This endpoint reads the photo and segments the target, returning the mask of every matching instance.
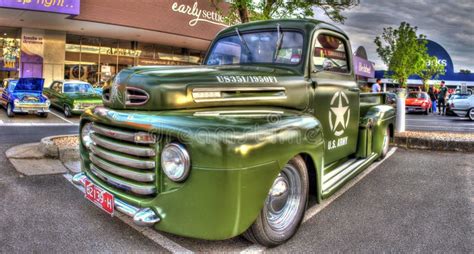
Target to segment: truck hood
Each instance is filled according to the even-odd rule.
[[[119,109],[160,110],[230,106],[278,106],[299,109],[305,109],[308,104],[308,90],[309,81],[303,79],[303,74],[285,67],[247,66],[163,66],[137,67],[124,70],[119,73],[110,84],[104,85],[103,94],[104,105],[110,108]]]

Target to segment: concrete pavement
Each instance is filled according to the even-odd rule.
[[[454,252],[473,253],[473,214],[472,187],[474,158],[469,154],[399,150],[337,199],[303,224],[296,236],[284,245],[267,251],[274,252],[382,252]],[[4,154],[6,149],[17,143],[38,142],[42,136],[77,132],[77,128],[24,127],[20,128],[2,127],[0,139],[0,198],[2,202],[0,206],[0,252],[58,252],[62,251],[83,252],[163,252],[167,250],[116,218],[111,218],[88,201],[61,175],[37,176],[26,177],[18,174],[6,160]],[[164,237],[188,250],[199,252],[219,251],[236,252],[247,250],[252,245],[239,237],[224,241],[205,241],[179,237],[159,232]]]

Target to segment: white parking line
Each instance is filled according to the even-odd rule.
[[[56,113],[51,110],[50,113],[54,115],[62,120],[67,122],[71,124],[74,124],[74,122],[70,121]]]
[[[306,211],[302,223],[306,222],[332,203],[339,197],[351,188],[381,164],[387,159],[394,154],[397,149],[396,146],[389,151],[384,159],[380,161],[374,163],[353,179],[345,185],[328,199],[323,201],[319,204],[314,205]],[[265,251],[266,247],[254,244],[240,252],[241,253],[261,253]]]
[[[33,122],[25,123],[3,123],[1,120],[0,122],[0,127],[4,127],[3,126],[7,127],[11,126],[15,127],[15,126],[19,127],[26,126],[45,126],[49,127],[60,126],[79,126],[79,124],[77,123],[37,123],[31,123]]]
[[[134,223],[128,216],[116,211],[116,217],[118,218],[136,230],[155,243],[173,253],[195,253],[191,251],[180,245],[154,230],[150,228],[146,227],[141,227],[134,224]],[[72,176],[69,174],[62,175],[74,186],[83,192],[83,187],[75,185],[72,181]]]

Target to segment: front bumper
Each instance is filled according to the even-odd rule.
[[[50,112],[49,107],[47,106],[33,106],[15,105],[14,109],[13,107],[13,112],[18,113],[32,113],[30,112],[39,113],[46,113]]]
[[[160,222],[160,216],[153,211],[152,209],[148,208],[140,208],[132,205],[118,198],[115,198],[115,209],[124,214],[128,216],[133,218],[134,223],[140,226],[152,226],[156,223]],[[85,179],[93,181],[84,174],[86,173],[78,173],[72,178],[72,182],[77,185],[83,188],[79,188],[84,194],[85,190],[84,187],[84,183]]]
[[[425,107],[425,108],[420,106],[406,106],[406,112],[424,112],[428,109]]]

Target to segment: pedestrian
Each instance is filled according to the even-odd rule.
[[[432,112],[435,113],[436,113],[437,109],[436,97],[435,92],[433,88],[434,87],[429,87],[428,94],[432,103]]]
[[[441,86],[439,90],[438,97],[438,114],[441,115],[445,115],[446,101],[447,92],[448,90],[445,85],[445,81],[441,81]]]
[[[377,93],[381,92],[381,80],[379,77],[374,84],[372,86],[372,91],[373,93]]]

